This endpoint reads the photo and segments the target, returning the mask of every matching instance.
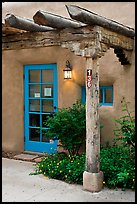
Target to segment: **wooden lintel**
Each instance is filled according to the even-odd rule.
[[[5,49],[17,49],[37,47],[45,47],[51,45],[60,45],[64,43],[70,45],[70,43],[74,44],[81,43],[80,47],[78,48],[82,50],[82,54],[84,49],[92,49],[94,45],[94,49],[98,50],[103,53],[102,46],[99,45],[106,45],[107,47],[118,48],[129,51],[132,51],[134,46],[134,39],[130,38],[109,30],[101,27],[99,26],[85,26],[87,27],[75,28],[67,28],[60,30],[62,31],[58,30],[43,32],[35,32],[35,34],[32,32],[27,32],[4,36],[2,38],[2,48]],[[83,45],[83,41],[85,47],[81,48]],[[77,52],[80,53],[81,51],[79,52],[77,48]]]
[[[45,47],[51,45],[58,45],[64,42],[68,42],[72,41],[72,42],[76,41],[76,42],[87,38],[94,41],[96,37],[96,33],[93,31],[93,27],[89,29],[85,28],[77,28],[79,29],[69,28],[64,29],[61,31],[57,30],[53,31],[43,32],[35,32],[35,34],[31,32],[27,32],[25,33],[13,35],[3,36],[2,41],[2,48],[5,49],[15,49],[20,47],[20,49],[24,48],[41,47]]]
[[[108,45],[113,48],[120,48],[125,50],[132,51],[134,47],[134,38],[128,37],[123,35],[116,32],[111,31],[105,28],[98,26],[96,26],[96,29],[99,36],[98,37],[98,38],[100,42]]]

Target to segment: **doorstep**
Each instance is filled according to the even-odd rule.
[[[13,159],[19,160],[32,162],[36,162],[36,163],[41,161],[44,156],[43,154],[39,154],[31,152],[31,153],[26,152],[28,153],[23,153],[13,156]]]

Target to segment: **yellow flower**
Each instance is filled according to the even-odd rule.
[[[105,181],[103,181],[103,184],[105,184]]]
[[[135,180],[136,179],[133,179],[133,183]]]
[[[60,174],[62,171],[63,170],[60,170]]]
[[[67,175],[64,176],[67,178]]]
[[[69,174],[71,171],[72,170],[69,170]]]

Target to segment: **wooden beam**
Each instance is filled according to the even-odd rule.
[[[88,26],[84,27],[81,27],[76,29],[74,28],[66,28],[61,30],[56,30],[44,32],[35,32],[35,36],[33,32],[26,32],[18,34],[12,35],[3,36],[2,39],[2,48],[5,49],[17,49],[37,47],[45,47],[51,45],[55,45],[63,43],[67,45],[66,46],[71,44],[72,48],[74,44],[81,45],[76,48],[79,53],[83,53],[83,51],[88,49],[92,49],[93,45],[97,43],[94,42],[97,41],[101,43],[101,44],[108,45],[108,47],[116,48],[120,48],[131,51],[133,50],[134,42],[134,40],[128,37],[121,35],[98,26]]]
[[[99,113],[99,68],[97,59],[87,58],[86,59],[86,105],[86,171],[94,173],[98,173],[100,170],[100,132]],[[88,77],[89,71],[90,69],[91,81],[88,81],[89,78]]]
[[[5,36],[9,34],[13,34],[25,32],[24,30],[19,29],[8,26],[7,26],[4,24],[2,24],[2,36],[4,36],[5,34]]]
[[[81,28],[76,29],[72,28],[66,28],[61,31],[57,30],[45,32],[35,32],[35,36],[33,32],[27,32],[20,34],[4,36],[2,38],[2,48],[5,49],[19,49],[37,47],[43,47],[57,45],[61,45],[61,43],[66,42],[79,41],[88,37],[89,39],[94,41],[96,37],[95,33],[90,31],[92,30],[93,32],[93,28],[89,30],[90,29],[85,28],[81,29]]]
[[[34,23],[32,20],[19,17],[12,14],[7,14],[5,20],[5,25],[8,26],[23,30],[27,31],[38,32],[43,32],[51,30],[53,30],[53,28],[48,27],[44,26],[40,26]]]
[[[135,36],[135,32],[133,28],[128,27],[115,21],[108,19],[97,14],[82,8],[78,6],[72,5],[66,5],[66,7],[71,18],[89,25],[98,25],[106,28],[111,30],[122,34],[129,37],[133,37]]]
[[[99,70],[98,57],[93,60],[92,58],[87,58],[86,56],[86,168],[83,174],[83,188],[86,190],[93,192],[97,192],[101,190],[103,186],[103,173],[100,169],[100,132],[99,111]]]
[[[82,24],[70,19],[57,15],[53,14],[43,11],[39,11],[41,10],[37,11],[35,15],[33,16],[34,22],[40,25],[44,25],[54,27],[52,28],[57,28],[61,29],[70,27],[72,28],[76,28],[80,27],[85,24]]]

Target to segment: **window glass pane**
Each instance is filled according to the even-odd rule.
[[[29,133],[29,140],[34,141],[40,141],[40,129],[34,128],[30,128],[29,131],[30,135]]]
[[[29,97],[41,98],[40,97],[40,85],[34,84],[35,85],[30,85],[29,88]]]
[[[103,90],[101,89],[99,89],[99,103],[103,103]]]
[[[113,100],[112,89],[106,89],[105,92],[105,103],[113,103]]]
[[[29,82],[32,82],[30,83],[35,82],[40,82],[40,70],[30,70],[29,73]]]
[[[40,100],[29,100],[29,111],[37,112],[40,111]]]
[[[53,105],[53,100],[43,100],[42,103],[42,112],[54,112]]]
[[[53,98],[53,85],[48,85],[44,84],[43,86],[42,84],[42,91],[43,89],[42,93],[42,97],[45,98]]]
[[[53,70],[42,70],[42,82],[53,82]]]
[[[30,114],[29,117],[29,125],[32,126],[36,127],[40,127],[40,115],[38,114]]]

